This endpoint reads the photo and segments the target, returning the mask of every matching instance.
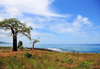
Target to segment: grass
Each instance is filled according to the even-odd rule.
[[[10,46],[6,47],[0,46],[0,49],[12,49],[12,47]]]
[[[0,46],[0,52],[10,52],[11,49],[12,51],[12,47],[8,46],[9,47],[5,47],[1,46],[3,47]]]
[[[15,52],[9,51],[10,52],[2,50],[0,53],[0,69],[100,69],[100,54],[84,53],[68,53],[52,52],[48,51],[36,50],[30,50],[26,49],[28,50],[24,49],[26,50],[20,51]],[[10,48],[5,48],[7,49],[3,48],[6,50],[12,49]],[[31,57],[28,56],[31,55]],[[1,47],[0,49],[2,49]]]

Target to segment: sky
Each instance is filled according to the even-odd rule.
[[[100,44],[100,0],[0,0],[0,21],[1,21],[6,18],[8,19],[11,18],[16,18],[22,22],[27,22],[27,26],[32,26],[33,28],[33,30],[31,30],[31,38],[36,38],[40,37],[40,42],[37,44]],[[12,43],[13,39],[10,30],[6,31],[3,30],[5,29],[0,29],[0,41],[2,41]],[[31,41],[26,37],[20,34],[16,37],[18,37],[18,40],[17,41],[21,40],[25,44],[31,44],[29,43],[33,41]]]

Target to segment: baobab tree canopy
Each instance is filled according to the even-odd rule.
[[[39,38],[35,39],[33,38],[34,41],[32,42],[36,43],[41,41],[37,40],[41,38],[37,37]]]
[[[20,33],[24,35],[30,39],[31,41],[30,32],[32,31],[29,31],[33,29],[32,28],[31,26],[27,27],[26,23],[22,23],[18,20],[15,18],[11,18],[9,19],[5,19],[2,21],[0,21],[0,28],[6,30],[11,30],[11,31],[13,35],[13,51],[17,51],[17,34]]]

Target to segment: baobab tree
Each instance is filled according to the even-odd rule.
[[[37,40],[41,38],[37,37],[39,38],[35,39],[33,38],[34,41],[29,43],[33,43],[32,47],[32,51],[34,48],[34,44],[41,41]]]
[[[13,51],[17,51],[17,37],[18,33],[22,34],[29,38],[31,41],[30,32],[32,29],[32,27],[31,26],[27,27],[26,24],[26,22],[22,23],[18,20],[15,18],[11,18],[9,19],[5,19],[2,21],[0,21],[0,28],[6,30],[11,30],[11,31],[13,35]]]

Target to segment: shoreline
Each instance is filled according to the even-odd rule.
[[[59,52],[61,51],[56,51],[44,48],[35,48],[33,49],[38,50],[49,51],[55,52]],[[27,49],[31,49],[32,51],[32,48],[30,48],[24,47]]]
[[[99,52],[77,52],[78,51],[68,50],[68,49],[64,49],[62,50],[62,47],[61,50],[59,49],[58,48],[56,49],[56,48],[34,48],[34,50],[51,51],[51,52],[61,52],[61,53],[92,53],[92,54],[100,54]],[[6,46],[6,47],[3,46],[0,47],[0,49],[3,49],[4,48],[4,49],[7,49],[9,47],[11,49],[13,48],[11,46]],[[32,48],[31,47],[23,47],[27,49],[29,49],[32,50]],[[63,50],[66,50],[66,51],[63,51]],[[3,48],[2,47],[3,47]],[[6,48],[7,47],[7,48]]]
[[[34,50],[38,50],[47,51],[56,52],[67,53],[83,53],[81,52],[74,52],[76,51],[70,52],[65,52],[61,51],[63,52],[60,51],[52,50],[45,48],[34,48]],[[32,48],[24,47],[27,49],[31,49],[32,51]],[[100,53],[90,53],[93,54],[100,54]]]

